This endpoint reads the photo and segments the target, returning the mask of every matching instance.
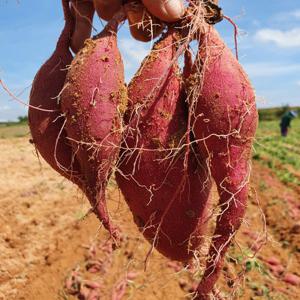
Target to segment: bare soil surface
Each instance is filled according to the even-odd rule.
[[[58,175],[36,156],[33,146],[28,143],[28,138],[20,138],[0,139],[0,162],[0,299],[52,300],[57,299],[110,299],[114,300],[129,299],[191,299],[191,292],[201,276],[203,265],[201,261],[188,269],[177,262],[171,262],[155,251],[145,260],[151,246],[137,230],[130,213],[113,179],[108,188],[108,200],[111,217],[122,230],[123,240],[119,249],[112,252],[107,234],[93,215],[83,218],[89,207],[86,199],[78,189]],[[299,299],[300,291],[300,192],[283,184],[267,169],[254,162],[249,204],[245,220],[227,256],[222,276],[218,283],[218,289],[224,299]],[[212,199],[217,200],[217,192],[212,192]]]

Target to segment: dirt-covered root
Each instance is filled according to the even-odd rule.
[[[177,60],[178,50],[181,46],[180,34],[173,28],[169,28],[168,32],[157,42],[128,86],[129,102],[128,109],[125,116],[126,127],[116,176],[118,184],[132,212],[135,222],[145,237],[151,244],[147,259],[155,248],[168,258],[186,262],[194,257],[205,237],[206,225],[208,196],[211,185],[205,163],[190,142],[190,119],[185,101],[185,93],[182,77]]]
[[[192,120],[191,127],[201,154],[205,159],[211,175],[216,183],[220,199],[217,214],[216,227],[212,239],[205,270],[201,281],[197,289],[197,299],[208,299],[219,277],[225,254],[236,232],[242,223],[247,203],[250,170],[251,150],[257,126],[257,115],[254,92],[246,75],[236,59],[220,37],[214,28],[207,26],[199,36],[199,50],[191,74],[186,80],[189,105]],[[190,59],[186,60],[190,64]]]
[[[117,36],[118,26],[126,18],[122,9],[110,21],[99,35],[86,41],[85,45],[75,57],[70,67],[61,95],[61,105],[66,117],[66,132],[82,171],[84,182],[84,190],[96,215],[115,240],[119,240],[116,227],[112,225],[107,210],[105,192],[119,152],[123,126],[122,121],[123,115],[127,102],[127,93],[124,81],[124,69],[122,59],[117,44]]]

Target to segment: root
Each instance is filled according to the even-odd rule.
[[[70,5],[73,10],[74,10],[75,14],[74,18],[77,19],[77,15],[78,16],[87,21],[88,23],[95,32],[97,32],[97,30],[93,25],[92,21],[87,17],[86,16],[81,14],[79,10],[77,9],[76,4],[72,3],[75,2],[70,0],[71,5]]]
[[[55,143],[54,152],[54,158],[57,165],[60,170],[62,170],[62,172],[66,174],[66,177],[73,181],[72,179],[77,178],[74,180],[77,184],[79,182],[81,186],[83,182],[83,180],[80,175],[76,172],[73,171],[73,166],[75,162],[76,158],[76,154],[74,153],[72,153],[71,164],[68,168],[64,167],[59,161],[57,156],[58,154],[58,144],[60,139],[63,139],[62,135],[65,129],[65,126],[67,121],[65,118],[64,121],[56,139]],[[63,117],[65,117],[62,115],[52,122],[54,123],[58,118]]]
[[[238,47],[238,43],[237,39],[238,33],[238,28],[236,24],[232,19],[227,16],[224,16],[224,20],[225,19],[231,23],[233,25],[234,29],[234,37],[235,49],[236,59],[239,60]]]
[[[59,110],[51,110],[45,109],[38,107],[33,106],[27,103],[18,97],[13,94],[8,87],[4,84],[3,80],[0,79],[0,84],[5,91],[12,99],[25,106],[36,110],[50,113],[55,112],[59,112]]]

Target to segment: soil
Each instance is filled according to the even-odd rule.
[[[150,246],[139,232],[133,222],[132,217],[113,179],[110,183],[107,196],[112,219],[122,230],[123,240],[119,248],[113,251],[107,234],[93,215],[85,215],[89,207],[86,199],[76,187],[50,169],[43,161],[38,159],[32,145],[28,144],[28,138],[0,139],[0,169],[0,299],[52,300],[57,299],[110,299],[114,300],[129,299],[191,299],[190,293],[201,276],[202,262],[189,268],[175,262],[171,262],[155,251],[150,255],[149,259],[145,262]],[[252,174],[249,204],[245,220],[227,256],[222,275],[218,283],[218,290],[224,299],[299,299],[300,291],[300,198],[299,191],[281,183],[271,171],[254,162]],[[214,190],[211,196],[213,200],[217,201],[217,195]]]

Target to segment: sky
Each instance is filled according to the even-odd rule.
[[[256,91],[258,107],[272,107],[286,105],[300,105],[300,0],[251,0],[219,0],[219,4],[223,8],[224,14],[232,18],[239,28],[239,50],[240,62],[248,74]],[[39,68],[51,54],[54,49],[57,39],[64,24],[60,0],[0,0],[0,77],[14,94],[27,102],[32,82],[35,74]],[[119,33],[119,44],[124,60],[127,82],[132,77],[142,60],[147,54],[151,48],[151,43],[144,43],[133,40],[128,33],[128,25],[124,24]],[[0,88],[0,121],[11,121],[27,114],[27,107],[13,100]],[[216,26],[229,47],[233,49],[233,27],[225,20]],[[95,17],[95,28],[99,33],[103,25]]]

